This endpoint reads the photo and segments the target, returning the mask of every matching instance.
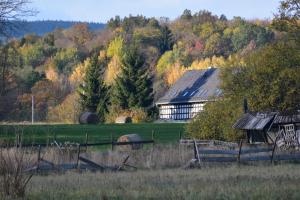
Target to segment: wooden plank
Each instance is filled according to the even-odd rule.
[[[276,155],[275,158],[277,160],[300,160],[300,154],[283,154],[279,155]]]
[[[271,152],[273,148],[271,147],[267,147],[269,148],[255,148],[243,149],[241,150],[241,154],[244,154],[257,153],[267,152]]]
[[[202,147],[199,151],[199,154],[218,155],[238,155],[238,151],[234,150],[228,150],[212,149],[202,149]]]
[[[79,156],[79,160],[88,164],[93,167],[98,168],[102,170],[103,170],[106,168],[94,162],[83,157]]]
[[[260,156],[249,156],[243,157],[242,156],[241,161],[245,162],[248,161],[269,161],[271,158],[271,156],[266,155],[262,155]]]
[[[202,162],[236,162],[236,157],[201,157]]]

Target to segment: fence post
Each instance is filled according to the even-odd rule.
[[[152,146],[153,148],[154,146],[154,142],[155,144],[154,139],[155,134],[154,136],[155,133],[154,130],[152,130],[151,140],[153,141]]]
[[[272,150],[271,161],[272,165],[274,162],[274,158],[275,150],[277,145],[276,144],[279,137],[277,136],[275,140],[274,145]]]
[[[182,138],[182,133],[183,132],[179,131],[179,144]]]
[[[37,164],[37,172],[39,170],[40,158],[41,160],[40,156],[41,152],[41,145],[38,146],[38,151]]]
[[[240,140],[239,148],[238,159],[237,158],[238,163],[240,163],[241,151],[242,150],[243,140]]]
[[[198,149],[195,138],[193,141],[194,143],[194,156],[196,160],[197,160],[199,165],[201,164],[200,161],[200,157]]]
[[[80,144],[78,144],[77,157],[76,167],[78,170],[79,166],[79,162],[80,152]]]
[[[18,132],[16,135],[15,142],[15,146],[18,147]]]
[[[49,145],[49,136],[47,136],[46,145],[47,149]]]
[[[111,150],[113,151],[114,150],[114,146],[113,133],[111,133]]]
[[[87,148],[88,140],[88,133],[86,133],[85,144],[86,148],[86,152],[87,150],[88,146]]]
[[[19,147],[22,148],[22,140],[23,138],[21,134],[19,136]]]

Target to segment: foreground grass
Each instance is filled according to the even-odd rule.
[[[86,173],[80,174],[73,172],[62,175],[44,176],[35,176],[29,185],[27,193],[28,199],[300,199],[300,165],[292,164],[284,164],[276,166],[239,166],[205,168],[194,170],[185,170],[181,169],[146,171],[115,173]]]
[[[151,139],[153,131],[155,134],[155,140],[161,143],[178,141],[180,132],[183,133],[185,124],[181,123],[163,123],[159,124],[153,123],[147,123],[143,124],[115,124],[93,125],[0,125],[0,140],[8,139],[13,140],[16,133],[22,134],[25,143],[30,143],[34,142],[45,143],[48,138],[52,140],[55,136],[58,141],[64,141],[81,142],[85,141],[85,136],[88,132],[90,142],[94,142],[106,140],[111,140],[111,133],[115,139],[122,135],[127,134],[136,133],[142,136],[143,139]]]

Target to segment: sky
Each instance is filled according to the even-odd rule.
[[[111,18],[117,15],[122,17],[127,16],[130,14],[135,15],[139,14],[149,17],[167,17],[172,20],[180,16],[185,9],[190,9],[193,13],[203,9],[208,10],[215,14],[219,15],[224,14],[230,19],[235,16],[240,16],[247,19],[272,19],[274,13],[276,13],[280,0],[30,0],[33,2],[30,6],[37,10],[39,13],[34,17],[29,18],[29,20],[66,20],[92,22],[101,22],[106,23]]]

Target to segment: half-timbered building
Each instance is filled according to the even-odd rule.
[[[219,87],[220,83],[219,76],[219,69],[215,68],[211,68],[206,70],[192,70],[185,72],[183,76],[168,90],[164,96],[159,99],[156,103],[156,105],[159,109],[159,120],[188,120],[196,116],[199,112],[203,111],[205,104],[210,101],[214,101],[216,98],[221,96],[222,92]]]

